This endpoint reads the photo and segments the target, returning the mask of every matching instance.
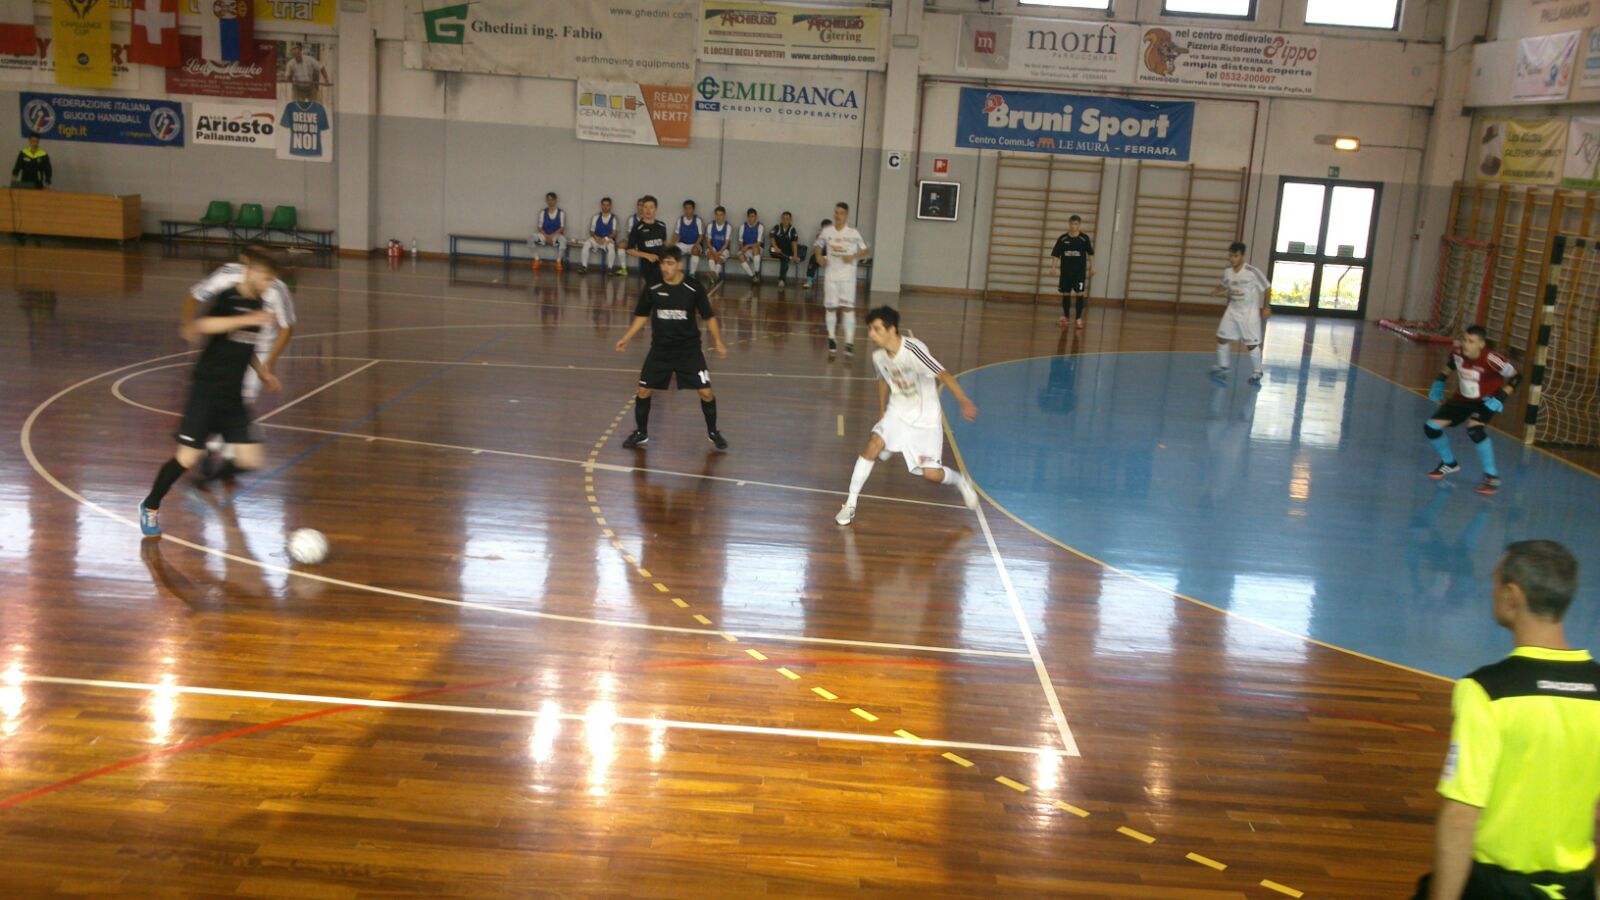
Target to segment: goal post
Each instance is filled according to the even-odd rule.
[[[1417,320],[1381,319],[1379,325],[1411,340],[1447,344],[1463,327],[1484,321],[1488,313],[1496,257],[1494,245],[1487,241],[1451,236],[1441,238],[1431,309],[1427,318]]]
[[[1543,284],[1531,371],[1524,437],[1528,444],[1580,448],[1600,448],[1600,353],[1600,266],[1600,238],[1558,233],[1553,239],[1547,281]]]

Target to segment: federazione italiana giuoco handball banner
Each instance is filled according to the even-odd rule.
[[[1129,84],[1134,81],[1134,68],[1139,52],[1139,29],[1137,25],[989,15],[964,15],[957,57],[957,72],[992,78],[1003,75],[1084,83]]]
[[[864,7],[812,6],[706,0],[701,9],[699,59],[715,62],[802,67],[885,70],[887,66],[887,9]]]
[[[1189,157],[1195,106],[1194,102],[1152,102],[1048,92],[997,90],[966,87],[961,90],[955,143],[960,147],[1054,153],[1068,155],[1186,161]]]
[[[80,141],[166,147],[183,147],[185,132],[182,104],[177,102],[106,96],[87,96],[23,92],[19,95],[22,135],[37,133],[46,141]]]
[[[697,0],[474,0],[468,3],[445,0],[406,0],[404,63],[408,68],[663,85],[691,85],[694,77]]]
[[[635,144],[683,149],[689,145],[692,118],[690,89],[682,86],[641,85],[634,83],[593,81],[580,78],[577,84],[576,136],[582,140]]]
[[[1137,84],[1288,95],[1310,95],[1315,92],[1320,41],[1312,36],[1255,31],[1232,31],[1203,26],[1145,27],[1142,32],[1139,63],[1135,66]]]

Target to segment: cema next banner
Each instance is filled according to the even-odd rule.
[[[1153,102],[1049,92],[1002,90],[966,87],[961,90],[955,143],[960,147],[1052,153],[1070,155],[1187,161],[1189,157],[1195,104],[1191,102]]]
[[[699,4],[696,0],[476,0],[464,3],[445,0],[406,0],[404,63],[408,68],[662,85],[687,86],[693,83]]]

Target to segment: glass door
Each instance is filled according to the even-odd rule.
[[[1372,242],[1382,186],[1372,183],[1284,177],[1281,181],[1269,274],[1273,286],[1273,310],[1317,315],[1357,317],[1363,316],[1372,261]]]

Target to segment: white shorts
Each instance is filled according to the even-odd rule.
[[[856,304],[855,297],[856,280],[852,277],[849,281],[824,279],[824,307],[828,309],[841,308],[854,308]]]
[[[901,454],[910,472],[919,476],[928,467],[942,467],[943,433],[941,427],[919,427],[905,421],[892,412],[887,412],[871,431],[883,439],[886,451]]]
[[[1222,341],[1239,341],[1249,345],[1259,345],[1262,341],[1262,320],[1259,310],[1252,307],[1242,307],[1237,304],[1230,304],[1219,323],[1217,338]]]
[[[683,257],[688,257],[698,252],[699,244],[694,244],[679,242],[676,245]]]

